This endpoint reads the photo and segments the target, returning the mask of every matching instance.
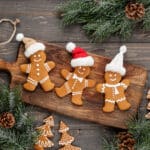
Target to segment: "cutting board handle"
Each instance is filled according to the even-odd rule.
[[[3,71],[12,72],[10,71],[12,64],[10,64],[10,63],[5,61],[1,59],[0,60],[0,70],[5,70]]]

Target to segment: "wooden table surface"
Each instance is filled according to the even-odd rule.
[[[26,0],[0,0],[0,18],[8,18],[13,19],[18,18],[21,20],[21,24],[17,27],[17,32],[21,32],[25,34],[25,36],[31,37],[42,40],[52,43],[59,44],[65,46],[66,42],[71,41],[76,42],[80,46],[93,53],[97,54],[111,57],[115,55],[118,51],[119,46],[122,44],[126,44],[128,48],[128,52],[125,58],[126,63],[135,64],[146,67],[149,72],[150,67],[149,63],[150,59],[150,33],[144,33],[138,29],[135,33],[134,31],[132,38],[125,42],[116,37],[113,37],[105,42],[101,43],[90,43],[88,38],[84,33],[80,26],[74,26],[63,28],[60,24],[60,20],[56,16],[56,6],[65,0],[32,0],[34,1]],[[88,122],[85,122],[64,116],[39,108],[29,106],[27,107],[32,109],[31,113],[35,118],[35,126],[41,125],[43,119],[49,115],[54,115],[55,121],[55,126],[53,130],[55,136],[53,140],[56,146],[52,150],[58,150],[58,141],[60,137],[58,131],[59,125],[59,121],[62,120],[68,124],[70,128],[70,132],[75,138],[74,144],[80,146],[84,150],[103,150],[102,143],[103,137],[111,137],[117,130],[117,129],[104,126]],[[19,44],[14,39],[11,43],[5,46],[0,46],[0,58],[11,62],[15,61]],[[10,25],[6,23],[7,24],[1,24],[0,29],[0,41],[3,41],[8,38],[11,33],[12,29]],[[147,82],[143,99],[139,111],[139,115],[144,115],[147,101],[146,98],[146,93],[150,83],[148,80]],[[10,76],[8,73],[0,72],[0,77],[9,83]]]

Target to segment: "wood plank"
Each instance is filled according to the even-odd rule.
[[[14,43],[9,43],[9,44],[1,46],[0,47],[0,59],[1,59],[5,60],[9,62],[13,62],[16,61],[18,50],[18,44]]]
[[[33,2],[31,1],[25,2],[27,1],[14,0],[16,1],[8,0],[1,0],[0,3],[0,10],[1,18],[4,17],[13,18],[14,20],[14,16],[20,19],[21,21],[20,27],[18,28],[18,32],[22,32],[26,34],[27,32],[28,36],[38,37],[36,38],[41,39],[51,42],[64,42],[68,41],[83,42],[89,42],[89,40],[82,29],[81,30],[81,26],[75,25],[76,26],[66,27],[64,30],[60,24],[60,19],[58,19],[56,13],[57,15],[56,6],[65,1],[59,0],[48,0],[50,1],[44,0],[37,0]],[[150,32],[149,32],[144,33],[143,31],[138,30],[134,32],[132,37],[127,40],[127,42],[139,42],[141,43],[150,42]],[[0,41],[7,38],[9,34],[9,32],[4,32],[8,30],[8,28],[7,27],[0,31]],[[116,37],[113,37],[108,40],[106,40],[107,43],[112,42],[121,42],[120,38]]]
[[[1,16],[6,16],[10,18],[14,18],[14,16],[20,19],[21,21],[20,28],[18,28],[18,32],[28,33],[28,36],[32,36],[49,41],[54,41],[52,42],[59,41],[68,41],[68,37],[70,37],[70,40],[81,39],[86,39],[86,41],[88,41],[86,37],[78,26],[70,27],[72,28],[67,28],[63,30],[61,24],[60,26],[60,21],[56,16],[56,6],[62,2],[63,1],[58,0],[54,1],[55,0],[44,0],[41,2],[40,0],[36,0],[36,2],[28,1],[28,2],[16,0],[15,2],[10,0],[6,1],[0,1],[0,12]],[[4,36],[0,37],[0,41],[4,39],[6,39],[6,35],[8,37],[9,32],[4,34],[1,34],[8,29],[6,25],[6,28],[2,28],[4,29],[0,31],[0,34]],[[71,34],[70,32],[71,29]]]
[[[55,124],[54,129],[54,130],[58,130],[59,129],[59,125],[60,121],[63,121],[67,123],[71,131],[72,130],[95,130],[101,127],[102,127],[104,126],[94,123],[93,123],[86,121],[82,121],[78,119],[75,119],[71,117],[59,114],[54,112],[50,112],[50,111],[46,109],[42,109],[42,108],[31,105],[28,105],[27,110],[27,111],[31,116],[35,117],[35,121],[34,122],[35,126],[41,126],[39,125],[43,124],[43,120],[47,117],[51,115],[53,115]]]
[[[62,119],[69,127],[69,132],[74,138],[75,136],[75,142],[74,140],[73,145],[76,145],[82,147],[82,149],[91,150],[92,147],[94,150],[98,150],[103,148],[102,145],[102,141],[104,136],[113,136],[115,132],[110,130],[106,130],[104,127],[97,124],[74,119],[70,117],[65,116],[54,113],[52,113],[52,114],[54,118],[55,125],[53,129],[52,127],[52,130],[55,136],[54,137],[52,140],[55,144],[53,148],[50,149],[55,150],[59,148],[58,142],[60,138],[60,135],[58,131],[59,129],[59,124]],[[43,119],[50,115],[51,115],[51,113],[44,109],[39,108],[37,107],[29,106],[28,108],[30,111],[32,107],[32,111],[30,112],[29,112],[31,116],[36,116],[35,119],[36,119],[35,122],[34,121],[36,127],[42,125],[43,123]],[[88,142],[89,141],[91,142]]]
[[[102,147],[102,140],[103,140],[101,136],[100,127],[99,129],[93,130],[71,130],[69,131],[70,135],[73,135],[71,136],[75,137],[75,141],[71,144],[74,145],[81,147],[84,150],[100,150],[104,149]],[[55,133],[55,131],[54,129],[55,135],[55,136],[53,140],[53,141],[55,144],[56,145],[52,148],[50,149],[55,150],[56,150],[61,147],[60,146],[59,147],[58,142],[60,138],[60,134],[59,134],[57,129]]]
[[[65,122],[69,127],[69,132],[74,138],[75,136],[75,142],[74,140],[73,145],[76,145],[82,147],[82,149],[91,150],[91,146],[94,150],[98,150],[103,148],[102,145],[102,141],[104,136],[108,136],[109,137],[114,135],[116,131],[110,130],[100,125],[93,123],[83,121],[69,117],[55,113],[51,113],[45,109],[40,108],[38,107],[28,106],[28,110],[27,111],[29,114],[30,115],[35,117],[35,122],[34,120],[35,127],[39,126],[43,124],[43,119],[49,116],[49,115],[53,115],[55,124],[54,128],[52,128],[53,134],[54,132],[54,137],[52,140],[54,143],[55,144],[53,148],[50,149],[55,150],[59,148],[58,142],[60,138],[60,135],[58,131],[59,129],[59,124],[61,120]],[[32,112],[31,110],[32,108]],[[29,110],[31,111],[28,111]]]
[[[23,91],[23,98],[25,102],[45,108],[66,115],[85,120],[93,121],[98,123],[122,128],[126,128],[126,123],[128,119],[132,116],[136,115],[137,110],[139,106],[140,100],[142,96],[143,91],[143,87],[144,87],[147,74],[144,68],[132,65],[126,65],[127,73],[126,77],[131,80],[131,84],[127,91],[127,98],[132,105],[131,109],[127,111],[123,112],[117,110],[111,114],[103,113],[101,109],[103,104],[101,100],[102,96],[95,91],[95,88],[91,89],[84,90],[83,99],[89,100],[84,102],[84,106],[80,107],[72,105],[70,101],[70,96],[67,96],[61,99],[56,96],[55,92],[51,92],[47,93],[44,92],[39,88],[34,92]],[[70,55],[66,52],[64,48],[53,44],[46,44],[47,49],[46,53],[47,51],[48,60],[52,60],[56,62],[57,66],[54,71],[50,73],[53,82],[55,82],[57,88],[58,87],[65,82],[60,75],[60,69],[64,68],[64,66],[70,70],[71,70],[70,65],[70,59],[71,59]],[[1,61],[0,62],[1,69],[6,69],[10,72],[12,76],[11,85],[12,86],[24,83],[26,79],[25,75],[22,74],[19,69],[19,65],[23,63],[28,62],[27,61],[23,54],[24,48],[25,47],[21,46],[19,52],[18,58],[16,63],[9,63]],[[110,60],[110,59],[100,56],[94,54],[90,54],[95,58],[95,64],[91,73],[89,77],[97,80],[97,82],[102,82],[104,73],[104,67]],[[135,96],[135,92],[137,93]]]
[[[104,44],[98,43],[92,43],[78,42],[77,44],[85,49],[89,52],[94,53],[100,55],[106,56],[111,58],[111,57],[115,56],[116,53],[118,53],[118,50],[121,45],[124,44],[127,46],[128,50],[125,57],[125,61],[128,63],[138,65],[145,67],[149,72],[150,70],[150,64],[149,66],[150,58],[150,43],[102,43]],[[0,59],[3,59],[11,62],[16,60],[18,48],[18,43],[14,42],[4,46],[0,46]],[[65,47],[66,42],[57,42],[55,43]]]
[[[89,52],[94,53],[98,55],[101,55],[106,56],[111,58],[111,57],[115,56],[118,51],[120,46],[125,44],[127,47],[127,52],[125,56],[125,61],[130,64],[133,64],[142,66],[146,68],[146,70],[150,71],[150,64],[149,66],[150,58],[150,43],[126,43],[128,42],[122,43],[86,43],[78,42],[77,44],[85,49]],[[66,43],[57,43],[63,46],[65,46]]]
[[[21,23],[18,27],[18,32],[24,32],[28,36],[35,37],[38,39],[42,39],[51,42],[60,43],[64,46],[67,41],[75,41],[79,43],[79,45],[94,53],[105,56],[112,57],[118,52],[118,48],[120,45],[120,39],[116,38],[113,38],[102,44],[94,43],[88,43],[89,41],[79,26],[73,26],[62,29],[60,25],[60,20],[56,18],[55,13],[55,8],[60,2],[64,2],[64,0],[41,0],[30,1],[10,0],[0,0],[0,14],[1,18],[8,17],[14,19],[17,17],[21,19]],[[96,127],[95,128],[95,124],[88,122],[83,122],[57,114],[53,114],[57,121],[61,119],[65,120],[71,128],[71,134],[77,135],[77,140],[76,138],[75,144],[80,145],[82,149],[91,150],[91,149],[98,150],[103,149],[101,145],[102,139],[106,132],[108,133],[108,139],[114,131],[114,128],[104,128],[104,126]],[[143,66],[150,70],[150,64],[149,66],[150,58],[150,50],[149,52],[150,42],[149,44],[150,38],[149,33],[144,33],[140,31],[136,31],[131,39],[129,39],[127,45],[129,49],[125,59],[128,63],[138,64]],[[18,43],[11,43],[6,46],[2,47],[0,45],[0,58],[11,62],[15,61],[17,53],[17,49]],[[42,119],[51,114],[51,112],[46,110],[35,107],[32,111],[32,116],[35,116],[35,125],[39,125],[42,123]],[[11,30],[10,26],[5,24],[5,25],[0,26],[0,42],[7,38],[10,34]],[[148,79],[143,98],[142,103],[139,110],[141,112],[138,114],[143,114],[145,111],[145,106],[147,102],[145,96],[148,86],[150,86],[150,80]],[[9,82],[9,78],[7,72],[0,71],[0,77]],[[55,127],[54,131],[56,135],[55,136],[54,141],[56,145],[52,150],[56,150],[57,145],[59,136]],[[129,43],[134,41],[135,43]],[[150,77],[150,71],[149,73],[149,79]],[[142,43],[137,43],[138,42],[144,42]],[[80,130],[79,135],[77,134]],[[129,54],[132,53],[132,55]]]

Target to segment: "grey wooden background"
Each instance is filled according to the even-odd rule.
[[[150,33],[143,33],[142,31],[138,30],[134,32],[132,38],[125,42],[119,40],[119,38],[115,37],[112,38],[103,43],[90,43],[80,26],[73,26],[65,28],[61,28],[60,21],[56,16],[56,6],[65,0],[6,0],[0,0],[0,18],[9,18],[13,19],[18,18],[21,20],[21,24],[17,27],[17,32],[21,32],[25,34],[25,36],[31,37],[53,43],[59,44],[65,46],[66,42],[71,41],[76,42],[80,46],[84,48],[93,53],[97,54],[111,57],[115,55],[118,51],[119,46],[122,44],[126,44],[128,48],[128,52],[125,59],[128,63],[137,64],[146,67],[148,71],[150,71],[150,67],[149,63],[150,59]],[[55,119],[55,126],[53,130],[55,136],[53,140],[55,142],[55,146],[52,150],[58,150],[58,142],[60,135],[58,134],[59,122],[61,120],[65,121],[70,127],[70,134],[74,136],[75,140],[74,144],[80,146],[84,150],[103,150],[102,143],[103,137],[111,137],[117,130],[117,129],[104,126],[88,122],[85,122],[64,116],[57,114],[53,112],[49,112],[46,110],[40,108],[28,106],[28,107],[33,109],[31,113],[35,118],[35,126],[41,125],[43,118],[47,117],[48,115],[53,114]],[[15,61],[17,54],[19,43],[14,40],[11,43],[5,46],[0,46],[0,58],[11,62]],[[0,41],[3,41],[8,38],[12,30],[11,26],[8,23],[0,25]],[[150,82],[147,81],[143,98],[139,111],[139,114],[142,115],[145,113],[145,109],[147,101],[146,98],[146,92],[150,84]],[[9,73],[5,73],[1,71],[0,76],[9,83],[10,79]]]

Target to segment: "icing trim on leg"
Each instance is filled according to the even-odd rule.
[[[107,102],[115,104],[115,101],[110,99],[105,99],[105,102]]]
[[[119,102],[121,102],[127,99],[124,97],[122,98],[121,98],[115,101],[118,103]]]
[[[78,91],[76,92],[72,92],[72,95],[81,95],[82,93],[82,91]]]
[[[35,86],[37,86],[38,82],[30,77],[28,77],[27,82],[28,82],[34,85]]]
[[[49,78],[49,76],[44,77],[42,80],[40,80],[41,85],[42,84],[48,80]]]

